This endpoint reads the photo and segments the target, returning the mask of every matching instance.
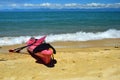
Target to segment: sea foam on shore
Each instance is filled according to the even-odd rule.
[[[59,34],[53,34],[47,35],[46,42],[50,42],[63,41],[84,41],[93,40],[97,40],[109,38],[120,38],[120,30],[113,29],[109,29],[109,30],[102,32],[95,32],[97,33],[89,32],[82,32],[82,31],[74,33]],[[0,37],[0,46],[11,45],[24,43],[32,36],[20,36],[16,37]],[[45,35],[37,35],[39,36],[35,36],[33,37],[39,38]]]

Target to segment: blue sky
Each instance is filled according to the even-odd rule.
[[[0,0],[0,10],[7,9],[29,9],[40,8],[44,8],[59,9],[67,8],[71,8],[75,9],[74,8],[86,9],[93,8],[91,9],[96,8],[120,8],[120,0]]]

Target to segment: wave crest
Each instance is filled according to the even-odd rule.
[[[120,30],[113,29],[109,29],[109,30],[102,32],[92,33],[94,32],[82,32],[82,31],[74,33],[59,34],[53,34],[55,35],[52,34],[48,35],[46,39],[46,42],[50,42],[63,41],[81,41],[96,40],[108,38],[120,38]],[[6,45],[11,45],[24,43],[32,36],[21,36],[19,37],[1,37],[0,40],[0,44],[1,46]],[[36,36],[34,37],[39,38],[43,36],[44,35],[39,35],[41,36]]]

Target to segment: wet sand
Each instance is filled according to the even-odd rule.
[[[9,49],[13,49],[25,45],[23,44],[19,45],[7,46],[1,46],[0,49],[0,80],[119,80],[120,78],[120,39],[106,39],[104,40],[87,41],[81,42],[57,42],[51,43],[55,48],[57,52],[54,56],[57,61],[57,65],[56,63],[54,67],[48,67],[42,64],[39,64],[35,62],[35,58],[34,60],[27,52],[26,49],[25,49],[19,53],[9,53],[8,51]]]

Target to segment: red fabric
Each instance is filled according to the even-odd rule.
[[[45,63],[46,64],[50,63],[51,59],[51,56],[53,52],[52,50],[44,50],[40,52],[42,53],[40,54],[45,55],[41,58]]]
[[[37,56],[44,61],[45,65],[46,64],[50,63],[51,59],[51,54],[52,56],[53,52],[50,48],[49,50],[44,50],[35,54]]]
[[[35,38],[32,38],[27,41],[27,45],[33,44],[34,45],[29,46],[28,49],[28,50],[32,52],[37,46],[44,42],[44,41],[46,37],[46,36],[41,37],[43,38],[37,39],[37,42]],[[35,42],[36,43],[34,43],[34,42]]]

